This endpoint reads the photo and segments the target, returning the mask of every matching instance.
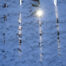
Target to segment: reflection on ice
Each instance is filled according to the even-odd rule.
[[[20,0],[20,7],[22,4],[22,0]]]
[[[18,28],[20,31],[22,28],[21,24]]]
[[[54,0],[54,5],[57,6],[57,0]]]
[[[21,24],[22,21],[21,14],[20,12],[18,22]]]
[[[22,31],[20,30],[19,29],[18,35],[21,36],[22,35]]]

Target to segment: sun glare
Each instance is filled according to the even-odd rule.
[[[42,17],[43,15],[43,11],[39,9],[38,11],[37,9],[36,16],[38,17]]]

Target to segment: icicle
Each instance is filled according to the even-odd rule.
[[[57,0],[54,0],[54,5],[57,6]]]
[[[56,20],[57,32],[57,36],[58,48],[58,53],[60,56],[60,38],[59,33],[60,35],[59,28],[59,23],[58,12],[57,4],[57,0],[54,0],[55,12],[56,16]]]
[[[21,13],[20,11],[18,22],[19,23],[18,30],[18,34],[19,46],[18,50],[19,52],[20,57],[22,52],[21,46],[22,42],[22,20]]]
[[[22,19],[21,18],[21,14],[20,12],[18,22],[21,23]]]
[[[42,24],[39,16],[39,28],[40,38],[39,36],[40,40],[39,39],[40,43],[39,41],[40,49],[40,61],[41,63],[43,59],[43,55],[42,50],[43,50],[42,45],[42,27],[41,29]]]
[[[20,0],[20,7],[22,4],[22,0]]]

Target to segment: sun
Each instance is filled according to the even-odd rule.
[[[36,16],[38,17],[42,17],[43,16],[43,12],[40,8],[38,11],[37,9]]]

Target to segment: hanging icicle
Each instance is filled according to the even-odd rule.
[[[39,44],[40,46],[40,61],[41,63],[43,59],[43,55],[42,50],[43,50],[42,45],[42,24],[40,18],[39,19],[39,28],[40,38],[39,36],[40,40]]]
[[[42,26],[41,17],[43,16],[43,12],[40,8],[39,6],[39,8],[36,12],[36,16],[38,17],[39,29],[39,40],[40,52],[40,62],[42,62],[43,58],[42,48],[43,50],[42,45]]]
[[[57,0],[54,0],[54,5],[57,6]]]
[[[19,51],[22,52],[21,48],[22,38],[22,24],[21,13],[19,15],[18,23],[19,21],[18,31],[19,43]]]
[[[58,53],[60,56],[60,36],[59,27],[59,23],[58,12],[57,4],[57,0],[54,0],[55,11],[56,17],[56,22],[57,32],[57,36],[58,48]]]
[[[19,23],[18,28],[18,34],[19,46],[18,50],[21,55],[22,51],[22,47],[21,49],[22,41],[22,17],[21,10],[22,0],[20,0],[20,11],[18,21],[18,25]]]
[[[22,4],[22,0],[20,0],[20,7]]]

